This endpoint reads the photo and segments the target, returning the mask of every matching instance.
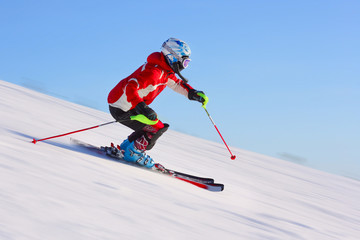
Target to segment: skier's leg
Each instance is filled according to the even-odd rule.
[[[131,120],[130,117],[133,115],[137,115],[131,110],[126,112],[118,108],[117,108],[110,106],[109,105],[109,110],[114,119],[116,120],[123,125],[124,125],[136,131],[141,129],[146,126],[146,125],[138,121]]]
[[[129,118],[136,113],[134,113],[131,110],[126,112],[120,109],[109,105],[109,111],[115,120],[116,120],[123,125],[124,125],[134,130],[138,135],[140,130],[146,125],[137,121],[133,121]],[[120,146],[120,150],[114,146],[108,148],[108,150],[107,154],[113,157],[122,157],[124,153],[124,152],[129,145],[130,143],[128,139],[127,139],[123,141],[123,142]]]
[[[158,125],[152,126],[148,125],[141,129],[133,133],[122,143],[121,148],[125,150],[124,155],[124,159],[128,161],[136,162],[141,165],[151,168],[155,164],[153,160],[147,155],[145,153],[146,150],[150,150],[154,145],[157,139],[168,129],[169,125],[163,123],[159,121]]]
[[[130,116],[134,114],[130,110],[129,112],[125,112],[120,109],[116,108],[110,106],[110,112],[114,118],[124,125],[134,130],[136,130],[124,140],[120,147],[124,152],[124,159],[131,162],[136,162],[141,165],[151,168],[154,164],[153,160],[149,156],[145,154],[145,150],[149,150],[153,148],[158,138],[168,129],[169,125],[160,121],[155,125],[148,125],[141,123],[137,121],[130,120]]]
[[[164,123],[162,127],[160,129],[156,129],[156,131],[152,131],[148,132],[150,136],[149,138],[148,144],[146,148],[146,150],[151,150],[154,146],[156,142],[161,136],[164,133],[168,130],[170,124]]]

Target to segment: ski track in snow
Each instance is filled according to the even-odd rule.
[[[215,178],[216,182],[225,183],[225,191],[217,193],[206,191],[184,182],[128,165],[109,160],[70,143],[69,136],[32,144],[32,137],[37,139],[85,128],[113,120],[109,114],[52,97],[4,81],[0,81],[0,233],[0,239],[12,240],[73,239],[212,239],[307,239],[360,240],[360,182],[236,148],[231,148],[238,158],[234,161],[229,160],[228,153],[223,145],[169,130],[159,140],[157,146],[148,154],[168,168],[196,175]],[[131,131],[119,124],[113,124],[70,136],[95,145],[106,145],[112,142],[120,143]]]

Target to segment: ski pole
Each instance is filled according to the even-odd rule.
[[[234,160],[236,159],[236,156],[232,154],[231,150],[230,149],[224,139],[216,125],[206,108],[206,106],[208,102],[208,98],[205,94],[199,93],[198,94],[206,100],[204,101],[202,106],[206,112],[209,118],[217,131],[221,138],[231,155],[231,159]]]
[[[207,114],[215,128],[220,136],[222,140],[227,148],[231,155],[231,159],[234,160],[235,160],[236,156],[232,154],[231,150],[230,149],[224,139],[216,125],[213,120],[206,108],[204,108]]]
[[[62,134],[45,138],[36,140],[35,137],[32,142],[32,143],[36,144],[37,142],[46,140],[60,137],[76,133],[84,131],[89,130],[103,126],[117,122],[122,122],[120,121],[113,121],[109,122],[94,126],[83,129],[78,130]],[[154,125],[158,123],[159,121],[158,119],[153,121],[149,119],[145,116],[141,114],[133,116],[132,115],[129,119],[138,121],[148,125]],[[122,121],[126,121],[125,119]]]
[[[36,144],[37,142],[46,140],[60,137],[76,133],[92,129],[96,128],[110,124],[117,122],[118,121],[112,121],[110,122],[105,123],[98,125],[94,126],[83,129],[78,130],[62,134],[58,135],[45,138],[36,140],[35,137],[32,142],[32,143]]]

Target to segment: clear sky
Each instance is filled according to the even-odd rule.
[[[146,56],[155,51],[160,51],[161,44],[170,37],[180,38],[188,43],[192,51],[190,67],[182,72],[194,88],[204,91],[210,99],[208,110],[229,145],[256,152],[301,163],[308,166],[360,179],[360,2],[356,0],[252,1],[228,0],[155,1],[84,1],[44,1],[20,0],[8,1],[0,0],[0,79],[29,87],[107,112],[107,94],[119,80],[127,76],[146,61]],[[190,101],[167,88],[152,105],[162,120],[169,123],[172,129],[215,141],[221,141],[205,112],[198,103]],[[224,146],[224,161],[231,161],[228,153]],[[118,136],[120,141],[127,136]]]

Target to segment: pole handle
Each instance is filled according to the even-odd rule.
[[[208,104],[209,100],[209,99],[204,93],[200,92],[196,93],[204,99],[204,103],[203,101],[202,106],[206,111],[206,105]]]

